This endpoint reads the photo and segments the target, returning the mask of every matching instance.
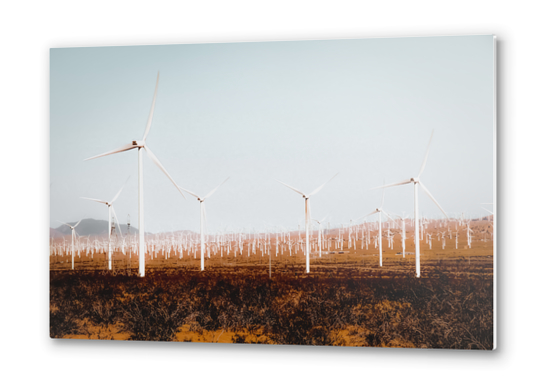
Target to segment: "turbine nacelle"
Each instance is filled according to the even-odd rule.
[[[138,147],[138,148],[142,148],[145,147],[145,140],[134,140],[133,142],[132,140],[132,145]]]

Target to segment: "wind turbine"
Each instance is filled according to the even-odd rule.
[[[383,213],[390,219],[395,222],[391,216],[383,210],[384,198],[384,192],[383,190],[381,205],[372,212],[366,215],[359,219],[362,219],[377,213],[379,214],[379,265],[381,268],[383,264],[382,257],[382,213]]]
[[[72,271],[74,268],[74,263],[75,249],[75,245],[74,240],[75,242],[75,237],[76,233],[75,228],[78,226],[82,219],[74,225],[73,226],[69,224],[58,221],[61,223],[70,227],[72,232]]]
[[[418,204],[418,186],[420,186],[424,191],[438,207],[444,214],[448,219],[449,217],[443,209],[429,191],[423,184],[420,179],[421,174],[422,174],[425,167],[429,152],[430,145],[433,135],[434,131],[432,131],[430,139],[427,148],[426,152],[425,157],[420,170],[417,176],[396,183],[385,185],[381,187],[375,187],[378,188],[385,188],[407,184],[414,183],[414,207],[415,231],[414,235],[415,241],[416,265],[416,277],[420,277],[420,250],[419,227]]]
[[[205,248],[204,235],[204,221],[206,224],[206,214],[204,202],[208,198],[223,184],[229,179],[229,177],[226,179],[205,196],[201,197],[194,193],[184,188],[180,188],[191,195],[197,198],[200,203],[200,235],[201,257],[201,271],[205,270],[204,269]]]
[[[95,156],[85,159],[85,161],[113,154],[131,150],[137,148],[138,152],[138,190],[139,194],[138,199],[138,211],[139,215],[138,219],[139,231],[139,277],[145,277],[145,250],[144,227],[143,187],[143,158],[142,149],[144,149],[149,157],[166,175],[174,184],[184,197],[184,195],[173,179],[165,169],[156,156],[152,152],[146,143],[146,139],[149,133],[152,122],[158,88],[159,76],[159,72],[158,74],[153,99],[143,138],[140,140],[135,140],[128,144],[114,150]]]
[[[306,273],[310,273],[310,241],[309,234],[311,221],[310,214],[310,207],[309,198],[317,193],[330,181],[338,175],[338,173],[333,176],[333,177],[309,194],[306,194],[278,180],[277,181],[296,192],[300,194],[305,200],[305,219],[306,241],[306,245],[305,249],[306,257]]]
[[[318,240],[319,256],[321,259],[322,253],[322,231],[321,227],[323,222],[326,220],[327,216],[320,220],[312,219],[319,224],[318,235]]]
[[[120,224],[113,207],[114,202],[119,196],[127,182],[129,177],[124,184],[118,192],[110,202],[105,201],[91,198],[83,197],[81,198],[84,199],[89,200],[104,204],[108,207],[108,236],[109,240],[108,247],[108,269],[111,270],[112,268],[112,258],[111,235],[111,229],[112,213],[114,216],[116,221],[119,225],[119,231],[121,231]],[[122,231],[121,234],[122,237]]]
[[[405,224],[407,217],[408,219],[408,215],[405,216],[403,211],[403,215],[402,216],[398,215],[394,215],[397,216],[400,220],[401,218],[402,226],[402,253],[404,259],[405,257],[405,250],[406,232]]]

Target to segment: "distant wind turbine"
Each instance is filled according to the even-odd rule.
[[[408,215],[406,216],[402,216],[396,215],[401,219],[402,223],[402,254],[404,259],[405,257],[405,246],[406,236],[405,221],[408,217]]]
[[[381,187],[377,187],[374,189],[381,188],[385,188],[407,184],[412,183],[414,184],[414,209],[415,231],[414,235],[415,241],[416,265],[416,277],[420,277],[420,249],[418,205],[418,184],[444,214],[448,219],[449,217],[443,209],[429,191],[421,182],[420,177],[425,167],[429,152],[429,149],[433,135],[434,131],[432,131],[430,139],[427,148],[424,160],[422,164],[421,168],[417,177],[413,177],[396,183],[385,185]]]
[[[155,105],[158,87],[159,77],[159,72],[158,74],[153,99],[150,112],[144,134],[143,138],[140,140],[135,140],[128,144],[112,151],[85,159],[85,161],[138,148],[138,187],[139,195],[138,210],[139,216],[138,220],[139,230],[139,277],[145,277],[145,255],[144,222],[143,189],[143,160],[142,149],[144,149],[149,157],[166,175],[174,184],[184,197],[184,195],[173,179],[165,169],[156,156],[152,152],[146,143],[146,139],[150,131]]]
[[[184,188],[179,188],[187,193],[197,198],[200,203],[200,235],[201,257],[201,271],[205,270],[204,269],[205,246],[204,235],[204,221],[206,224],[206,214],[204,202],[208,198],[223,184],[229,179],[229,177],[226,179],[205,196],[201,197],[194,193]]]
[[[361,218],[362,219],[377,213],[379,214],[379,238],[378,236],[379,242],[379,266],[381,267],[383,266],[382,255],[382,213],[383,213],[390,219],[395,222],[391,216],[383,210],[384,198],[384,192],[383,190],[381,205],[372,212],[366,215]]]
[[[72,225],[62,222],[58,221],[61,223],[71,228],[72,240],[72,270],[74,269],[74,265],[75,247],[75,237],[76,233],[75,229],[79,224],[81,221],[81,220],[78,222],[72,226]]]
[[[112,268],[112,254],[111,237],[112,215],[113,214],[117,223],[119,224],[119,231],[121,231],[120,224],[113,207],[114,202],[119,196],[127,182],[129,177],[124,184],[118,192],[110,202],[105,201],[91,198],[83,197],[81,198],[84,199],[89,200],[104,204],[108,207],[108,236],[109,240],[108,247],[108,269],[111,270]],[[122,237],[122,231],[121,234]]]
[[[310,228],[311,222],[310,224],[311,219],[309,198],[319,192],[325,185],[340,173],[336,173],[333,177],[309,194],[306,194],[278,180],[277,181],[282,184],[296,192],[300,194],[305,200],[305,219],[306,241],[306,245],[305,249],[306,257],[306,273],[310,273],[310,238],[309,234]]]
[[[322,231],[321,226],[322,228],[322,223],[326,220],[327,216],[320,220],[313,219],[314,221],[318,223],[319,227],[318,232],[318,240],[319,256],[321,259],[322,253]]]

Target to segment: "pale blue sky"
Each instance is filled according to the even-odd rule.
[[[129,213],[137,226],[137,154],[136,150],[84,162],[87,158],[142,138],[153,95],[157,72],[161,74],[153,124],[146,142],[180,186],[204,195],[230,175],[231,179],[206,202],[210,230],[261,227],[265,225],[295,227],[304,218],[303,198],[274,180],[278,179],[308,193],[337,173],[341,173],[311,200],[313,217],[330,216],[333,224],[346,223],[375,209],[380,203],[380,193],[369,188],[417,175],[432,129],[436,130],[422,181],[447,212],[481,216],[480,203],[493,202],[493,36],[484,36],[243,43],[51,49],[51,226],[58,226],[55,220],[74,221],[84,218],[107,219],[107,207],[80,199],[79,196],[110,200],[130,175],[130,180],[114,207],[122,223]],[[146,232],[199,228],[199,203],[189,195],[185,201],[164,174],[145,155],[144,164]],[[413,187],[409,185],[386,191],[385,209],[393,213],[413,213]],[[438,208],[421,192],[420,209],[425,215],[440,216]]]

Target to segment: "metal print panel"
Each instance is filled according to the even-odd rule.
[[[495,38],[488,36],[434,37],[51,49],[50,57],[50,162],[51,184],[50,219],[50,337],[54,338],[461,349],[495,349],[495,160]]]

